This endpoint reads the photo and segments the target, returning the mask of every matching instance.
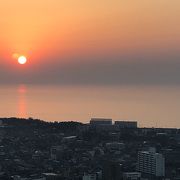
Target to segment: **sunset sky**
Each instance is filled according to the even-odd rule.
[[[42,83],[75,84],[148,84],[179,85],[180,67],[180,0],[135,0],[68,0],[64,1],[56,0],[33,0],[29,1],[19,0],[14,1],[10,0],[1,0],[0,7],[0,83]],[[14,54],[25,55],[29,62],[25,65],[19,65],[13,56]]]

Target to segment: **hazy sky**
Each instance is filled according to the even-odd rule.
[[[97,0],[68,0],[64,1],[56,0],[32,0],[28,1],[20,0],[1,0],[0,7],[0,83],[47,83],[80,84],[164,84],[162,85],[180,84],[179,76],[180,76],[180,11],[180,0],[174,0]],[[28,63],[23,66],[18,65],[16,60],[11,56],[15,53],[22,54],[28,57]]]

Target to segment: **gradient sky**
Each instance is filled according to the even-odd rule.
[[[68,0],[64,1],[56,0],[33,0],[29,1],[19,0],[14,1],[10,0],[1,0],[0,5],[0,83],[34,83],[83,84],[148,84],[179,85],[180,67],[180,2],[179,0],[135,0],[75,0]],[[24,66],[18,65],[16,60],[12,57],[14,53],[22,54],[28,57],[28,63]]]

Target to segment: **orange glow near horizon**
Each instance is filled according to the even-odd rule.
[[[57,57],[56,60],[60,57],[78,55],[102,54],[102,55],[134,52],[141,51],[146,51],[147,49],[151,49],[155,51],[159,50],[166,51],[166,49],[171,50],[179,46],[180,36],[180,24],[177,20],[180,15],[180,0],[174,0],[173,2],[166,0],[161,0],[143,1],[139,0],[135,1],[127,0],[128,1],[94,0],[90,1],[74,0],[63,1],[55,0],[34,0],[30,1],[18,0],[14,1],[10,0],[2,0],[0,8],[0,27],[0,44],[4,44],[0,48],[1,53],[6,54],[12,54],[12,52],[22,52],[28,56],[32,56],[32,59],[42,59],[48,57]]]

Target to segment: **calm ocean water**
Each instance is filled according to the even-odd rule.
[[[84,122],[88,122],[91,117],[98,117],[113,118],[113,120],[137,120],[139,125],[142,127],[146,126],[149,127],[180,127],[180,87],[150,86],[146,87],[138,86],[129,86],[125,87],[117,86],[100,87],[82,86],[47,86],[16,85],[12,86],[1,86],[0,93],[0,117],[30,117],[37,118],[48,121],[71,121],[69,120]]]

